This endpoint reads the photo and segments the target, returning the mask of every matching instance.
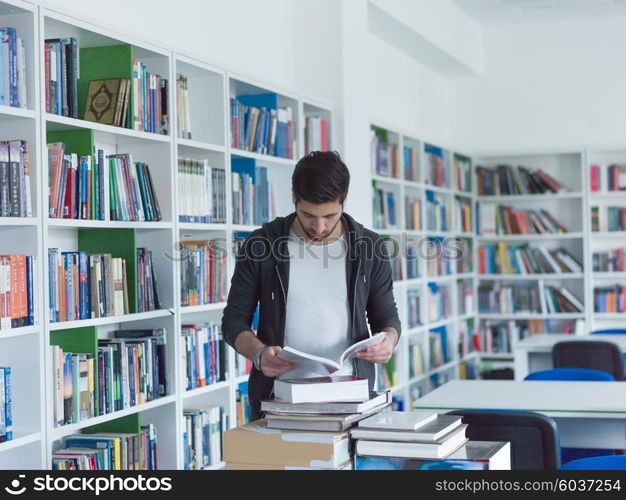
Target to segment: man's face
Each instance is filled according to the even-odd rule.
[[[316,204],[305,201],[300,201],[296,203],[296,214],[302,226],[303,230],[309,238],[316,241],[320,241],[330,236],[342,214],[342,204],[338,201]]]

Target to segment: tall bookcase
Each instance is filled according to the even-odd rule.
[[[227,346],[222,381],[192,390],[186,390],[184,352],[180,342],[182,325],[220,324],[225,302],[181,307],[181,254],[178,243],[188,240],[214,240],[229,251],[227,284],[234,269],[233,245],[236,235],[259,227],[232,223],[231,158],[251,158],[267,169],[268,178],[274,183],[279,216],[291,212],[290,179],[297,158],[304,154],[305,117],[320,117],[332,124],[332,106],[187,55],[150,44],[48,8],[18,0],[0,2],[1,26],[15,26],[25,41],[28,109],[0,107],[0,139],[24,139],[28,141],[33,212],[30,218],[4,217],[0,219],[2,253],[37,255],[36,284],[37,309],[36,325],[0,331],[0,365],[13,367],[13,403],[14,439],[0,444],[0,469],[50,469],[52,453],[63,445],[63,438],[92,426],[133,420],[133,425],[154,423],[157,430],[159,468],[183,468],[183,410],[223,406],[230,426],[237,426],[237,391],[248,375],[236,375],[236,353]],[[45,97],[44,39],[75,37],[79,48],[124,45],[154,73],[168,79],[170,124],[168,135],[144,132],[46,113]],[[51,344],[74,333],[95,346],[98,338],[109,338],[113,329],[166,328],[168,393],[157,400],[65,426],[54,427]],[[117,241],[152,250],[162,304],[162,309],[122,316],[52,323],[49,319],[48,248],[57,248],[61,251],[104,248]],[[148,163],[163,216],[159,222],[134,222],[55,219],[48,216],[47,141],[67,141],[78,154],[89,154],[94,146],[108,153],[130,153],[136,161]],[[279,105],[292,107],[295,145],[293,158],[287,159],[231,148],[231,99],[245,94],[277,93]],[[225,172],[226,220],[222,223],[192,223],[180,221],[179,158],[203,160]],[[180,138],[177,130],[175,84],[178,72],[187,77],[193,138]]]
[[[404,332],[384,378],[379,369],[379,387],[385,387],[381,379],[389,379],[391,392],[409,408],[412,401],[448,380],[466,376],[467,364],[474,359],[471,340],[466,337],[473,330],[476,316],[475,235],[473,228],[475,201],[471,159],[464,155],[415,138],[412,134],[376,121],[371,126],[371,178],[374,191],[381,190],[384,198],[373,195],[373,229],[389,241],[388,250],[398,256],[391,261],[394,272],[394,292]],[[447,293],[446,310],[440,310],[429,297],[433,293]],[[419,325],[410,306],[411,297],[419,296]],[[446,218],[437,214],[442,206],[447,208]],[[394,195],[390,205],[387,194]]]

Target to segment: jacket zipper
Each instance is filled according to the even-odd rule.
[[[356,339],[354,334],[355,324],[355,320],[356,298],[357,286],[359,279],[359,275],[361,263],[360,258],[358,261],[354,288],[352,310],[352,335],[353,343]],[[358,371],[358,367],[356,362],[356,358],[353,358],[353,368],[355,376],[359,377]]]
[[[286,296],[285,291],[281,277],[278,269],[278,265],[275,265],[275,269],[278,277],[281,288],[284,301],[285,306],[286,304]]]

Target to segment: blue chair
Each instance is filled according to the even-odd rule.
[[[511,443],[511,469],[516,470],[556,470],[560,464],[560,451],[557,428],[553,419],[539,413],[523,411],[477,410],[457,410],[446,413],[450,415],[455,415],[463,417],[463,423],[468,424],[466,435],[470,440],[485,441],[507,441]]]
[[[602,371],[582,368],[556,368],[530,373],[523,379],[526,381],[587,381],[615,381],[614,376],[608,373]]]
[[[616,381],[620,381],[624,380],[624,362],[621,350],[619,346],[613,342],[595,341],[562,341],[554,344],[552,351],[553,364],[554,368],[583,368],[603,371],[612,374]]]
[[[575,460],[566,463],[560,467],[560,470],[626,470],[626,455],[611,455],[607,456],[600,456]]]

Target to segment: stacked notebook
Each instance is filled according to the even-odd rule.
[[[371,393],[370,398],[364,401],[350,402],[293,403],[281,400],[262,400],[261,409],[265,414],[265,418],[226,432],[224,438],[224,454],[228,469],[302,469],[349,470],[353,468],[348,430],[354,426],[361,420],[376,414],[389,405],[390,393]]]

